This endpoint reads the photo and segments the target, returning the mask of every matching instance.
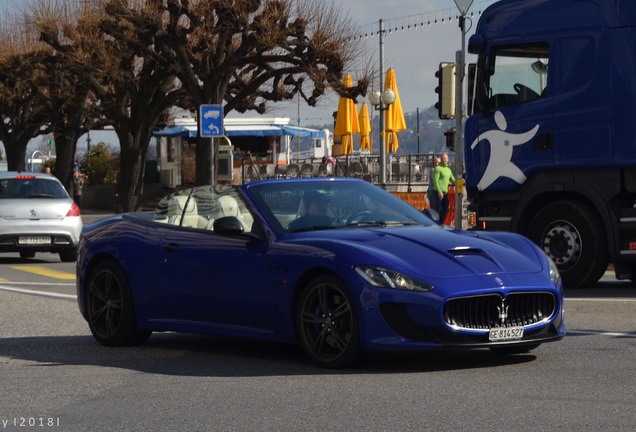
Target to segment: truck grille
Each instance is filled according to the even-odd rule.
[[[556,301],[553,293],[539,292],[511,293],[505,298],[498,294],[456,298],[447,301],[444,307],[444,319],[450,326],[467,329],[488,329],[498,327],[528,326],[548,319],[555,313]]]

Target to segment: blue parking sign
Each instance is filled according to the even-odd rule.
[[[200,137],[221,137],[224,135],[223,126],[223,110],[222,105],[214,104],[209,104],[207,105],[200,105],[199,120],[199,131]]]

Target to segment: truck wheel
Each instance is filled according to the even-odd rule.
[[[540,209],[531,222],[527,234],[528,238],[534,241],[557,265],[565,286],[572,287],[588,287],[597,282],[608,267],[608,247],[604,234],[604,230],[599,218],[589,206],[572,201],[563,201],[550,204]]]

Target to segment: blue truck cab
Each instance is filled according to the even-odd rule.
[[[478,55],[476,64],[469,68],[469,87],[468,116],[464,129],[464,147],[467,193],[475,229],[516,231],[535,241],[557,264],[566,286],[589,286],[598,281],[612,262],[618,279],[636,279],[636,1],[616,0],[501,0],[484,11],[468,44],[469,53]]]

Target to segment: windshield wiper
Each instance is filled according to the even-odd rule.
[[[364,221],[356,222],[345,225],[347,227],[377,227],[398,226],[404,226],[421,225],[416,222],[394,221],[388,221],[380,220],[378,221]]]
[[[56,198],[54,195],[42,193],[32,193],[27,196],[27,198]]]
[[[386,221],[381,220],[379,221],[362,221],[349,223],[344,226],[346,227],[384,227],[387,225]]]
[[[314,225],[316,226],[311,226],[298,228],[288,231],[289,233],[293,233],[309,231],[327,230],[337,228],[332,225]]]

